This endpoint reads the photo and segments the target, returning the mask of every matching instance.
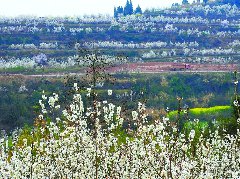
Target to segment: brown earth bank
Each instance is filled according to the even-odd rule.
[[[162,62],[144,62],[142,63],[131,63],[119,65],[107,68],[107,72],[112,73],[163,73],[168,72],[172,73],[179,72],[179,73],[184,72],[197,72],[201,73],[208,72],[228,72],[239,71],[240,69],[240,65],[238,64],[202,64],[184,63]],[[79,76],[84,75],[84,71],[86,72],[87,70],[81,70],[81,72],[68,73],[68,72],[55,73],[51,73],[35,74],[27,75],[19,73],[15,74],[9,73],[4,73],[0,74],[0,76],[4,78],[5,77],[9,76],[10,77],[20,77],[18,78],[25,77],[60,77],[70,75],[77,75]]]
[[[124,64],[119,66],[113,67],[108,70],[111,72],[138,72],[145,73],[143,72],[150,73],[164,72],[173,71],[197,71],[202,72],[200,71],[212,72],[216,72],[220,71],[224,72],[233,71],[239,70],[239,65],[237,64],[195,64],[183,63],[163,62],[146,62],[144,63],[136,63]]]

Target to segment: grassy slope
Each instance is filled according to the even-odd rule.
[[[189,118],[192,119],[197,119],[206,121],[209,120],[219,119],[226,118],[230,118],[232,115],[232,110],[233,110],[231,106],[213,106],[215,107],[203,108],[194,108],[189,110]],[[168,114],[168,117],[172,120],[176,119],[178,114],[178,111],[173,111]],[[184,113],[182,111],[181,114],[182,118],[184,115],[186,118],[186,114],[182,114]]]

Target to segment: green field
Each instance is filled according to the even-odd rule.
[[[202,121],[208,121],[221,119],[226,118],[231,118],[233,110],[234,109],[230,106],[213,106],[215,107],[203,108],[195,108],[189,109],[188,116],[187,115],[187,110],[183,110],[180,114],[180,117],[192,119],[198,119]],[[178,111],[171,111],[168,115],[168,117],[172,120],[176,119],[178,115]]]

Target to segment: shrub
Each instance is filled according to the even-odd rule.
[[[42,113],[35,121],[35,127],[31,129],[27,127],[13,133],[12,137],[0,139],[0,177],[3,178],[207,178],[240,178],[240,156],[238,155],[240,151],[240,130],[234,135],[226,134],[222,136],[219,135],[218,130],[209,133],[208,138],[204,136],[204,128],[209,127],[204,123],[185,123],[185,132],[178,132],[177,126],[171,123],[168,118],[156,119],[154,123],[150,124],[148,122],[144,104],[139,103],[137,111],[133,111],[131,116],[127,116],[121,111],[121,107],[105,101],[101,101],[93,100],[90,106],[85,106],[82,100],[81,94],[77,93],[73,95],[73,99],[68,108],[64,109],[61,116],[56,116],[52,115],[55,110],[60,110],[57,104],[58,100],[58,95],[48,97],[43,94],[41,103],[42,109]],[[76,83],[73,87],[78,90]],[[51,122],[54,118],[57,122]],[[47,111],[45,106],[49,106]]]

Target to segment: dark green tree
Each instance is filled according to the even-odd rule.
[[[130,0],[129,7],[129,15],[132,15],[134,11],[133,9],[133,5],[131,0]]]
[[[124,12],[124,10],[122,6],[119,6],[117,9],[118,15],[121,14],[125,13]]]
[[[119,14],[123,14],[123,7],[121,6],[120,5],[117,9],[117,10]]]
[[[114,7],[114,18],[120,17],[119,16],[121,13],[122,15],[124,10],[122,6],[121,6],[116,7],[118,8]]]
[[[124,8],[124,16],[128,15],[129,9],[129,1],[127,0],[126,4]]]
[[[127,0],[126,4],[124,8],[124,16],[131,15],[133,14],[133,8],[132,1],[131,0],[129,1]]]
[[[235,6],[236,4],[239,8],[240,4],[240,0],[235,0]]]
[[[236,5],[239,7],[240,7],[240,1],[237,1]]]
[[[140,6],[138,5],[135,11],[135,14],[142,14],[142,10]]]
[[[114,18],[117,18],[118,15],[116,7],[114,7]]]
[[[240,5],[240,0],[223,0],[223,3],[228,4],[234,5],[234,4],[238,6]]]

